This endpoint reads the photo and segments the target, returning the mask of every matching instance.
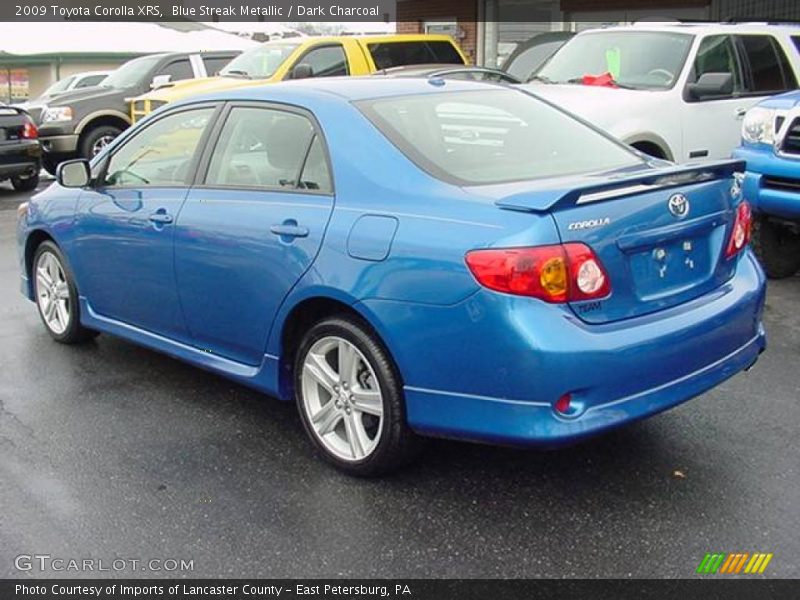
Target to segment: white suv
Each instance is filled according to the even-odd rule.
[[[739,143],[742,118],[749,108],[767,96],[798,88],[800,77],[800,27],[759,24],[654,24],[650,23],[588,30],[577,35],[563,46],[525,87],[534,93],[574,113],[645,153],[678,162],[727,157]]]

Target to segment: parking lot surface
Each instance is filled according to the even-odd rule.
[[[774,552],[765,576],[800,577],[800,277],[770,283],[766,318],[770,346],[753,370],[676,409],[579,446],[550,452],[508,449],[434,440],[419,464],[384,480],[366,481],[342,476],[316,458],[292,405],[281,403],[201,370],[104,334],[86,346],[66,347],[50,340],[33,306],[19,294],[15,238],[16,205],[28,197],[0,185],[0,577],[41,576],[93,576],[91,572],[18,571],[14,565],[17,555],[45,554],[66,559],[192,559],[193,572],[175,573],[127,570],[93,575],[228,577],[691,577],[706,552]]]

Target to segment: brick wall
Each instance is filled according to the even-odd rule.
[[[477,58],[477,0],[400,0],[397,4],[397,33],[423,33],[424,21],[448,20],[455,18],[460,31],[465,35],[456,41],[473,64]]]

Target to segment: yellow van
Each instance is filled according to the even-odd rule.
[[[422,34],[399,34],[395,35],[319,37],[292,38],[268,42],[243,53],[231,61],[214,77],[183,81],[163,86],[130,100],[131,118],[134,122],[162,105],[197,94],[299,78],[350,75],[366,75],[386,69],[402,66],[424,64],[467,64],[467,58],[451,37],[444,35]]]

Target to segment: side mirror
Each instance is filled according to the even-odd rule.
[[[733,94],[733,76],[731,73],[719,72],[709,72],[701,75],[697,82],[688,84],[687,88],[690,96],[693,99],[698,100],[714,96],[724,96]]]
[[[291,72],[291,79],[297,79],[310,78],[314,76],[313,68],[309,64],[301,63],[294,66]]]
[[[91,179],[91,173],[89,161],[82,159],[76,159],[63,162],[59,164],[56,170],[56,177],[57,181],[62,187],[71,188],[82,188],[87,186]]]
[[[161,87],[165,87],[171,83],[171,75],[167,74],[160,75],[155,75],[150,85],[150,89],[157,89]]]

